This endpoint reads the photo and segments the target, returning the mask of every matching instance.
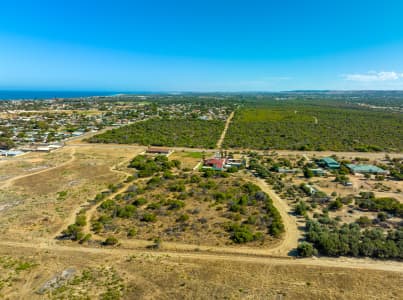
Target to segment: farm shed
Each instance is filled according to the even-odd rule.
[[[340,163],[337,162],[337,161],[330,157],[326,157],[319,160],[319,164],[324,167],[331,169],[336,169],[340,168]]]
[[[388,172],[384,170],[383,169],[373,165],[362,165],[350,164],[346,164],[347,168],[354,174],[358,173],[363,174],[387,174]]]
[[[155,148],[151,147],[146,150],[146,153],[151,154],[168,155],[172,153],[173,151],[167,148]]]

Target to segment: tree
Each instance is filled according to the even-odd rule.
[[[306,213],[308,208],[305,202],[303,201],[299,201],[295,207],[294,211],[297,215],[304,216]]]
[[[336,200],[329,203],[328,208],[331,210],[336,210],[340,209],[343,205],[343,203],[339,200],[341,199],[336,199]]]
[[[308,168],[304,168],[303,173],[304,173],[304,177],[307,178],[312,178],[314,175],[312,171],[313,170],[311,170]]]
[[[363,216],[359,217],[356,221],[356,223],[360,225],[362,227],[366,227],[370,225],[371,224],[371,220],[366,216]]]
[[[305,242],[303,242],[299,244],[297,248],[298,255],[302,257],[310,257],[314,255],[317,255],[317,251],[313,246],[311,243]]]

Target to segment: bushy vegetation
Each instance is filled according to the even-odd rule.
[[[139,177],[148,177],[152,175],[157,172],[165,172],[170,170],[175,167],[178,168],[180,167],[180,161],[176,160],[169,161],[168,157],[163,155],[159,155],[153,158],[153,157],[142,155],[137,156],[130,162],[129,167],[137,169],[139,171],[138,174]],[[165,176],[168,176],[168,173],[165,173]],[[153,179],[156,180],[158,179]]]
[[[299,255],[304,257],[318,254],[328,256],[340,256],[369,257],[391,259],[401,259],[403,254],[403,233],[400,221],[395,219],[402,217],[402,205],[398,200],[391,198],[377,198],[373,192],[362,192],[358,195],[353,194],[342,196],[335,192],[328,196],[319,191],[315,185],[316,192],[312,194],[309,189],[315,184],[309,182],[309,177],[297,186],[288,175],[275,172],[279,166],[289,168],[296,168],[315,167],[303,159],[297,157],[291,160],[277,156],[274,152],[264,156],[251,152],[250,168],[256,176],[264,178],[282,198],[293,201],[294,213],[306,217],[306,241],[301,243],[297,250]],[[348,216],[357,213],[354,223],[342,223],[344,213],[337,213],[348,205]],[[333,177],[337,178],[344,174],[344,169],[333,173]]]
[[[201,148],[214,148],[219,138],[224,127],[224,122],[217,120],[180,119],[179,119],[154,119],[136,123],[130,125],[108,131],[90,138],[89,141],[93,143],[103,143],[136,144],[158,146],[173,146]]]
[[[225,148],[272,149],[315,150],[353,151],[380,151],[384,150],[399,151],[403,150],[403,115],[398,113],[373,111],[365,109],[337,106],[323,102],[302,101],[284,101],[268,102],[264,104],[254,104],[237,111],[227,133],[224,143]]]
[[[374,193],[361,193],[361,197],[356,199],[356,203],[360,208],[369,210],[370,211],[382,212],[386,212],[394,216],[403,217],[403,205],[397,200],[393,198],[375,198]]]
[[[235,180],[230,173],[210,170],[188,174],[177,169],[178,163],[170,160],[165,156],[138,156],[130,162],[129,166],[137,169],[139,177],[150,177],[146,180],[141,179],[128,182],[129,186],[126,191],[100,203],[97,215],[92,221],[91,228],[95,233],[107,236],[113,236],[120,231],[126,237],[136,237],[146,239],[155,238],[156,234],[161,238],[174,240],[178,237],[185,235],[186,231],[190,230],[194,231],[194,236],[198,236],[203,232],[211,235],[210,226],[214,226],[216,235],[226,236],[236,243],[244,243],[264,240],[265,236],[279,237],[285,230],[279,213],[273,205],[272,200],[256,185],[239,179]],[[210,225],[209,217],[213,220]]]
[[[307,229],[306,238],[308,242],[312,243],[315,249],[321,254],[329,256],[366,256],[364,257],[403,259],[403,231],[401,227],[396,230],[391,230],[386,234],[379,228],[366,229],[362,231],[360,225],[356,223],[344,224],[339,227],[333,222],[329,224],[322,224],[318,221],[308,220],[306,225]]]

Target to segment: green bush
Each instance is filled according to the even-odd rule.
[[[118,244],[118,239],[114,237],[107,237],[103,243],[103,245],[110,246],[112,246]]]
[[[298,255],[302,257],[310,257],[314,255],[317,255],[317,251],[313,246],[311,243],[303,242],[299,244],[297,248]]]
[[[151,213],[145,213],[142,218],[141,220],[145,222],[156,222],[156,215]]]
[[[178,217],[176,221],[179,222],[185,222],[189,220],[189,215],[185,214],[182,214],[182,215]]]

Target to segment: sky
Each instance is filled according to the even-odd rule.
[[[165,0],[116,0],[112,1],[96,0],[72,0],[66,1],[44,0],[15,0],[0,2],[0,90],[92,90],[115,91],[197,91],[203,92],[226,91],[271,91],[315,89],[359,90],[364,89],[403,89],[403,0],[397,0],[281,0],[249,1],[225,0]]]

